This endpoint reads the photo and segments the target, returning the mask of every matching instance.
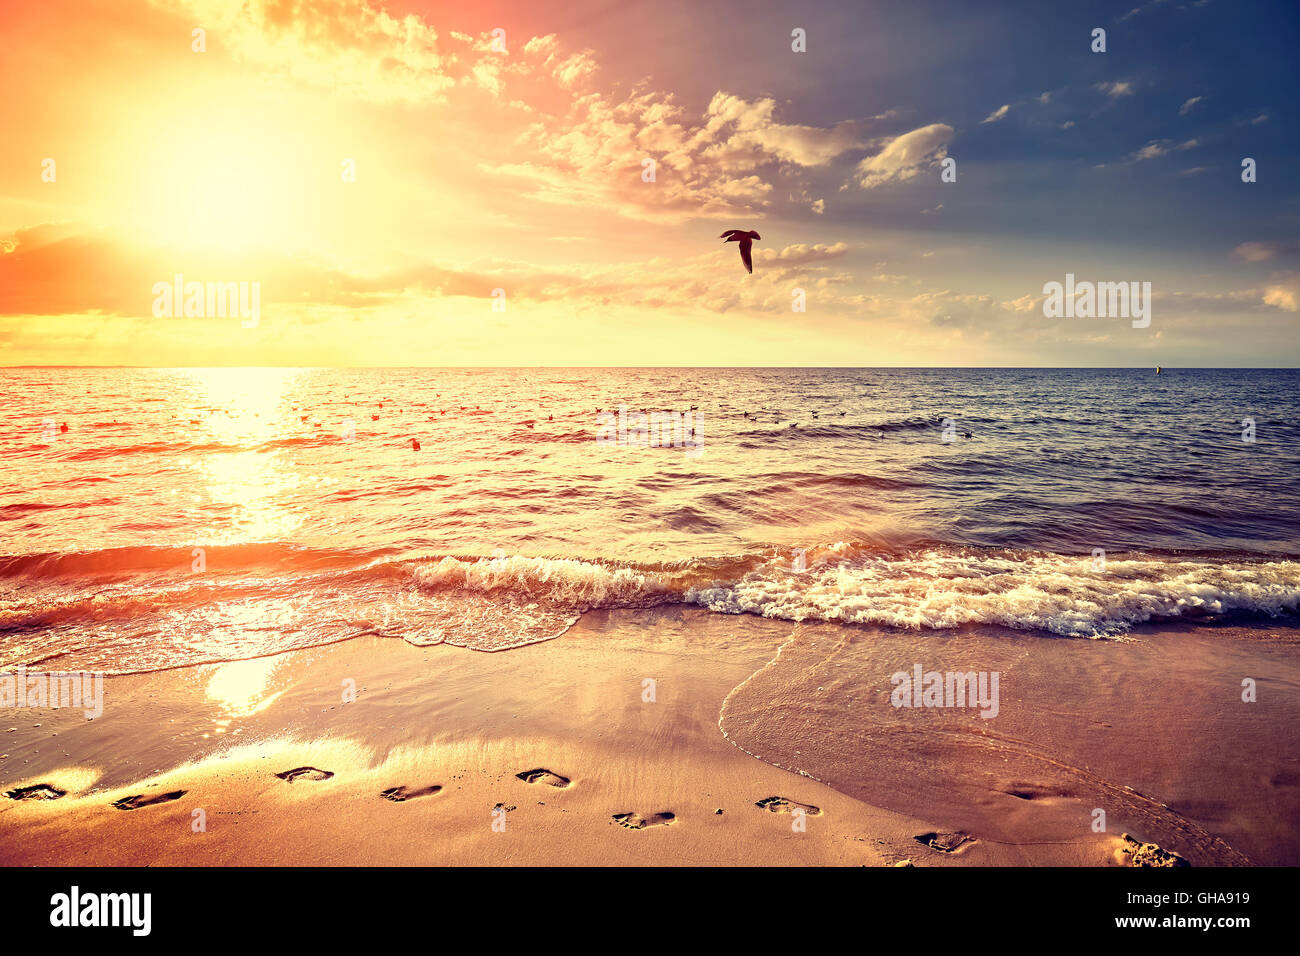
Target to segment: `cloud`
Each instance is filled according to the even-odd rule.
[[[1196,104],[1204,100],[1204,96],[1196,96],[1188,99],[1182,104],[1178,111],[1178,115],[1183,116],[1187,114]]]
[[[664,222],[701,217],[752,215],[770,206],[774,178],[781,168],[790,173],[827,164],[841,153],[864,146],[858,121],[846,121],[829,128],[782,123],[777,119],[774,99],[748,100],[722,91],[714,95],[702,116],[692,119],[669,93],[640,89],[625,97],[609,97],[595,92],[576,97],[567,111],[542,115],[519,135],[514,152],[528,160],[481,165],[485,171],[532,181],[531,198],[550,203],[603,206],[631,218],[644,217]],[[654,181],[642,179],[646,159],[654,162]]]
[[[1173,150],[1182,151],[1194,148],[1200,145],[1199,140],[1191,139],[1175,145],[1171,140],[1162,139],[1160,140],[1153,140],[1132,155],[1129,161],[1136,162],[1157,158],[1167,154]]]
[[[1221,293],[1183,292],[1157,293],[1153,296],[1157,310],[1167,315],[1184,314],[1220,314],[1231,315],[1262,314],[1278,310],[1288,312],[1300,311],[1300,274],[1283,274],[1265,286],[1230,290]]]
[[[592,264],[575,263],[559,270],[521,261],[425,262],[372,274],[352,273],[320,260],[259,252],[199,256],[130,243],[110,234],[56,226],[42,226],[0,238],[0,278],[0,315],[53,315],[122,316],[152,320],[153,286],[182,272],[187,282],[259,282],[263,316],[319,316],[340,309],[360,319],[370,310],[465,298],[487,304],[494,288],[506,288],[512,303],[560,303],[567,308],[656,307],[717,312],[788,310],[790,280],[818,289],[818,301],[827,308],[848,301],[835,290],[855,280],[825,265],[848,255],[848,243],[794,243],[778,249],[755,248],[756,273],[741,286],[735,281],[740,265],[733,245],[720,248],[712,243],[697,255],[678,259]],[[69,283],[69,275],[85,280]]]
[[[871,189],[891,181],[904,181],[918,176],[923,167],[947,157],[946,147],[954,135],[954,129],[946,124],[936,123],[916,129],[890,140],[878,154],[861,160],[854,172],[856,183],[864,189]]]
[[[799,265],[836,259],[844,256],[848,250],[848,245],[842,241],[830,245],[820,244],[796,244],[785,247],[779,251],[758,249],[754,257],[760,261],[773,262],[784,265]]]
[[[1022,336],[1031,336],[1037,333],[1050,335],[1050,328],[1043,320],[1041,309],[1042,295],[1027,295],[1011,300],[1003,300],[988,294],[961,293],[948,289],[928,291],[891,303],[891,307],[900,315],[914,322],[922,322],[946,330],[964,330],[991,334],[1015,331]]]
[[[330,90],[341,96],[374,102],[414,104],[439,102],[457,81],[457,74],[472,73],[473,66],[460,60],[473,49],[456,34],[441,38],[435,29],[413,14],[397,18],[367,0],[344,0],[323,4],[249,0],[239,4],[218,0],[181,0],[173,5],[154,2],[170,9],[182,8],[237,60],[294,80]]]
[[[744,162],[755,154],[768,156],[805,167],[820,166],[849,150],[865,146],[859,124],[854,121],[845,121],[831,128],[824,128],[780,123],[775,120],[776,101],[768,98],[749,101],[734,95],[719,91],[712,99],[706,111],[704,127],[696,135],[698,142],[710,143],[704,156],[726,162],[737,160]]]
[[[1134,17],[1151,11],[1161,6],[1168,4],[1172,0],[1150,0],[1147,3],[1131,9],[1126,13],[1118,18],[1116,22],[1122,23]]]
[[[1283,311],[1294,312],[1300,311],[1300,283],[1294,282],[1286,285],[1279,284],[1266,287],[1262,301]]]
[[[811,203],[810,208],[812,212],[818,215],[823,215],[825,210],[825,199],[817,199]]]
[[[1258,262],[1271,260],[1277,258],[1290,258],[1300,255],[1300,240],[1289,240],[1265,241],[1264,242],[1254,241],[1239,244],[1233,251],[1233,257],[1243,262]]]
[[[1156,158],[1165,154],[1167,150],[1159,141],[1152,141],[1134,153],[1132,158],[1134,162]]]
[[[1112,82],[1103,82],[1095,84],[1094,89],[1105,94],[1112,99],[1133,95],[1132,83],[1128,81],[1114,81]]]
[[[236,61],[276,81],[292,80],[338,96],[388,106],[429,108],[432,120],[452,138],[462,128],[485,147],[477,164],[472,146],[463,150],[468,167],[487,177],[509,178],[522,199],[551,204],[605,209],[629,218],[678,223],[694,218],[758,217],[775,204],[775,186],[793,181],[806,190],[801,173],[826,166],[846,152],[870,149],[865,124],[891,115],[846,120],[827,127],[784,122],[777,101],[770,97],[747,98],[720,89],[701,114],[690,114],[672,94],[643,81],[630,87],[597,88],[601,69],[591,49],[568,49],[558,34],[506,36],[507,53],[493,48],[493,36],[437,30],[418,14],[398,14],[378,0],[252,0],[237,5],[221,0],[176,0],[184,16],[204,25]],[[655,163],[653,180],[642,179],[646,159]]]
[[[1009,111],[1011,105],[1005,104],[1000,107],[988,115],[985,119],[981,121],[981,125],[998,121],[1005,117]]]
[[[558,38],[554,33],[545,36],[532,38],[524,44],[523,51],[539,60],[543,69],[551,74],[563,89],[572,89],[595,74],[598,68],[593,51],[589,50],[566,54],[561,48]]]

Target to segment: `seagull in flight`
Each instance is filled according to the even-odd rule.
[[[720,238],[728,242],[735,241],[739,243],[740,254],[747,271],[753,274],[751,250],[753,240],[761,240],[761,236],[755,231],[745,231],[733,229],[722,233]]]

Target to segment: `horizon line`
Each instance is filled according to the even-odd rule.
[[[574,365],[311,365],[235,364],[205,365],[52,364],[20,364],[16,365],[0,365],[0,370],[35,369],[337,369],[363,370],[432,369],[618,369],[630,370],[691,369],[750,369],[905,370],[1135,370],[1147,369],[1202,371],[1250,370],[1277,371],[1298,370],[1300,366],[1228,365],[1220,366],[1128,365],[1095,366],[1011,365],[971,365],[967,366],[917,365],[840,366],[834,365],[599,365],[592,364]]]

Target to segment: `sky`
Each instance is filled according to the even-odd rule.
[[[1292,112],[1300,82],[1300,3],[1216,0],[1115,0],[1111,2],[735,2],[315,0],[48,0],[0,9],[0,131],[0,365],[574,366],[1296,366],[1300,357],[1300,144]],[[1045,285],[1075,281],[1151,283],[1150,321],[1044,314]],[[207,298],[165,295],[179,274],[185,283],[244,283],[257,315],[207,314]],[[752,276],[722,231],[757,230]],[[1254,159],[1254,182],[1243,182],[1244,159]]]

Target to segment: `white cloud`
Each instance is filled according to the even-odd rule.
[[[918,175],[924,167],[946,157],[946,148],[955,133],[954,128],[945,124],[938,123],[925,126],[901,135],[888,142],[880,152],[861,161],[854,170],[855,182],[864,189],[870,189],[891,181],[905,181]]]
[[[988,115],[985,119],[981,121],[981,125],[998,121],[1006,116],[1010,108],[1009,104],[1005,104],[1000,107]]]
[[[1241,261],[1250,262],[1256,262],[1267,261],[1282,256],[1295,257],[1300,251],[1300,240],[1262,241],[1243,242],[1233,249],[1233,257]]]
[[[754,258],[760,261],[784,265],[799,265],[839,258],[846,254],[849,247],[844,241],[831,244],[795,244],[785,247],[778,251],[769,249],[755,249]]]
[[[1263,296],[1264,303],[1289,312],[1295,312],[1300,311],[1300,296],[1297,284],[1293,282],[1289,285],[1273,285],[1265,288]]]
[[[1102,82],[1095,85],[1095,89],[1105,94],[1112,99],[1133,95],[1133,91],[1131,82],[1125,81],[1116,81],[1112,82]]]
[[[1139,161],[1156,158],[1166,154],[1167,150],[1161,142],[1156,141],[1152,141],[1137,151],[1133,156],[1134,161]]]

